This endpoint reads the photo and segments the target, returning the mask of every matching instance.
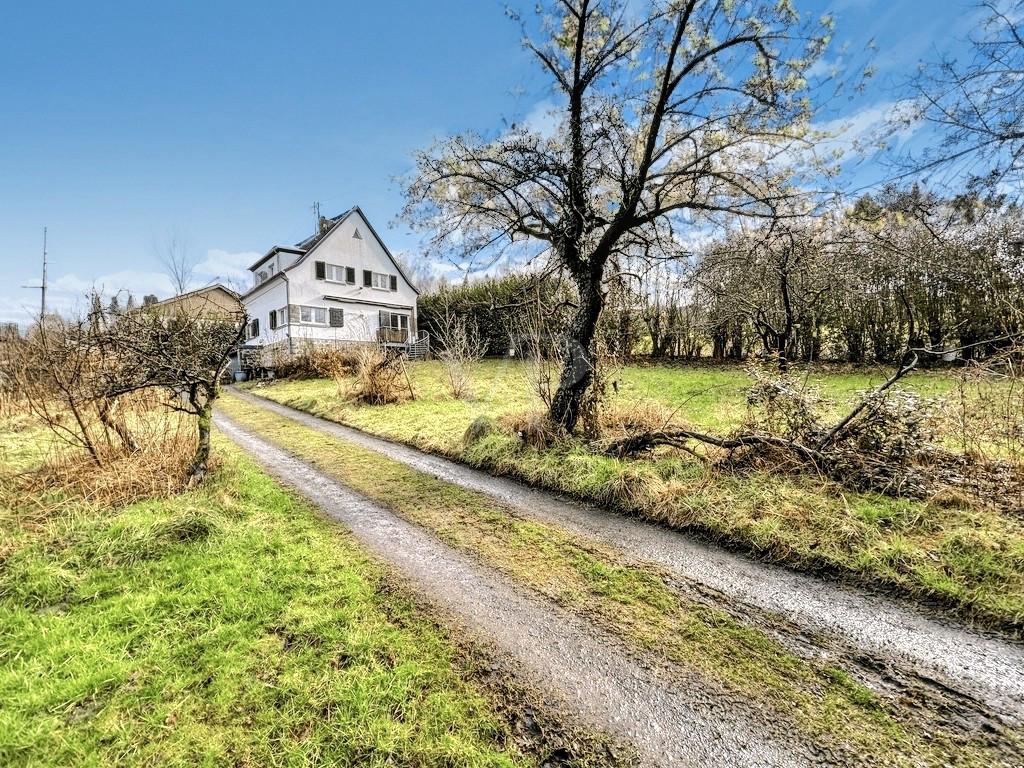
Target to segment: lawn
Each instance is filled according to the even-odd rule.
[[[961,766],[997,765],[1005,750],[993,748],[988,737],[968,738],[946,729],[945,724],[903,707],[900,701],[882,699],[828,661],[795,657],[767,633],[734,620],[717,607],[699,602],[672,586],[672,579],[656,569],[628,562],[612,550],[550,524],[525,519],[485,494],[457,487],[365,448],[342,441],[228,395],[218,405],[220,412],[361,493],[425,528],[519,583],[609,629],[642,655],[655,655],[698,673],[701,679],[733,691],[835,753],[848,765],[943,766],[955,755]],[[1004,738],[1018,742],[1020,734],[1006,733]]]
[[[503,474],[679,528],[693,530],[793,567],[831,573],[942,605],[966,617],[1016,633],[1024,627],[1024,523],[1020,516],[955,496],[922,501],[851,491],[812,475],[774,472],[724,472],[684,456],[661,454],[624,461],[595,453],[573,440],[548,451],[529,448],[506,429],[466,444],[465,430],[478,416],[506,417],[542,409],[541,401],[532,391],[527,366],[513,361],[484,361],[472,371],[473,400],[457,400],[449,394],[440,362],[411,364],[409,375],[417,397],[414,401],[384,406],[357,405],[346,399],[348,381],[288,380],[249,385],[259,394],[293,407]],[[747,416],[746,391],[750,381],[741,368],[703,366],[675,367],[626,367],[617,372],[610,405],[626,411],[654,400],[695,426],[722,431],[738,426]],[[826,398],[826,408],[838,414],[853,394],[885,381],[887,371],[819,371],[807,374]],[[924,372],[908,377],[906,387],[928,397],[953,392],[956,384],[947,374]]]
[[[0,763],[5,766],[206,765],[412,765],[491,766],[535,765],[541,760],[518,753],[494,693],[474,682],[476,662],[393,585],[387,572],[367,557],[348,535],[276,485],[230,445],[218,439],[219,466],[201,490],[115,509],[52,492],[27,497],[9,477],[0,486]],[[17,432],[0,428],[0,462],[5,470],[29,471],[40,462],[46,438],[23,424]]]

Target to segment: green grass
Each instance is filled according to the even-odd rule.
[[[483,690],[473,684],[473,663],[430,618],[389,585],[388,575],[364,555],[350,537],[286,493],[233,448],[218,439],[219,467],[202,489],[167,500],[144,502],[116,510],[69,498],[46,509],[6,485],[0,508],[0,763],[5,766],[208,765],[398,765],[505,766],[537,764],[512,747],[508,728]],[[38,462],[39,434],[0,431],[0,454],[23,471]]]
[[[797,658],[758,630],[745,627],[718,609],[692,602],[667,585],[670,579],[657,571],[626,562],[613,550],[580,538],[556,526],[525,520],[488,496],[454,486],[361,447],[334,439],[317,431],[229,396],[218,407],[233,419],[365,495],[385,505],[538,592],[601,623],[641,651],[657,654],[698,671],[704,678],[756,700],[819,741],[845,753],[849,762],[942,765],[955,753],[968,765],[989,765],[995,759],[983,744],[942,732],[941,726],[925,739],[914,722],[904,722],[899,713],[837,669]]]
[[[386,406],[362,406],[348,402],[332,380],[282,381],[256,387],[258,394],[313,414],[464,461],[469,464],[683,529],[691,529],[795,568],[839,574],[851,580],[938,603],[971,620],[1016,633],[1024,629],[1024,520],[985,506],[957,500],[926,502],[849,491],[809,475],[756,472],[727,473],[709,468],[692,459],[664,454],[624,461],[593,453],[583,444],[571,441],[547,452],[527,448],[511,433],[499,430],[466,447],[462,439],[467,426],[478,416],[500,417],[540,409],[540,400],[531,395],[526,366],[508,361],[484,361],[473,374],[474,401],[455,400],[447,392],[440,363],[412,364],[410,373],[417,395],[416,401]],[[689,422],[715,430],[738,426],[745,414],[746,375],[738,368],[707,367],[632,367],[621,370],[619,391],[611,403],[625,410],[649,397],[679,411]],[[814,373],[836,408],[851,394],[883,381],[886,373]],[[949,376],[928,372],[909,378],[908,385],[925,394],[941,394],[954,386]]]

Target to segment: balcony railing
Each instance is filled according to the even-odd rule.
[[[408,330],[404,329],[383,327],[378,329],[377,334],[377,339],[379,343],[387,343],[404,344],[408,342],[409,338]]]

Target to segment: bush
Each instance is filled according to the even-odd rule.
[[[347,347],[311,347],[304,349],[290,358],[278,361],[275,367],[275,372],[278,377],[299,379],[318,378],[330,378],[337,379],[352,375],[357,368],[359,356],[359,347],[351,346]]]
[[[356,348],[355,376],[356,380],[348,394],[349,398],[355,401],[373,405],[379,405],[402,402],[406,400],[415,399],[411,384],[406,371],[404,355],[389,354],[377,346],[366,345]]]

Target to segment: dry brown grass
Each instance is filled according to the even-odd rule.
[[[505,428],[518,437],[525,446],[540,450],[548,448],[556,442],[563,436],[555,426],[550,422],[545,413],[535,412],[511,414],[502,417],[501,422]]]
[[[275,375],[281,378],[326,378],[336,380],[350,376],[356,369],[359,361],[359,347],[313,347],[305,348],[290,358],[281,358],[275,362]]]
[[[77,440],[68,440],[67,435],[36,415],[25,403],[4,412],[3,423],[6,430],[23,433],[40,459],[29,470],[3,479],[3,484],[21,498],[33,500],[42,509],[63,499],[87,500],[104,506],[116,507],[148,498],[168,498],[184,488],[197,444],[194,416],[174,410],[170,402],[153,393],[141,393],[126,398],[119,404],[118,417],[132,435],[136,447],[129,447],[96,416],[83,424],[95,446],[95,453],[85,450]]]
[[[382,349],[374,345],[364,345],[356,349],[355,381],[348,389],[347,396],[351,401],[374,405],[381,405],[397,403],[416,399],[406,367],[405,358],[399,355],[389,355]],[[336,379],[340,384],[341,378]]]

